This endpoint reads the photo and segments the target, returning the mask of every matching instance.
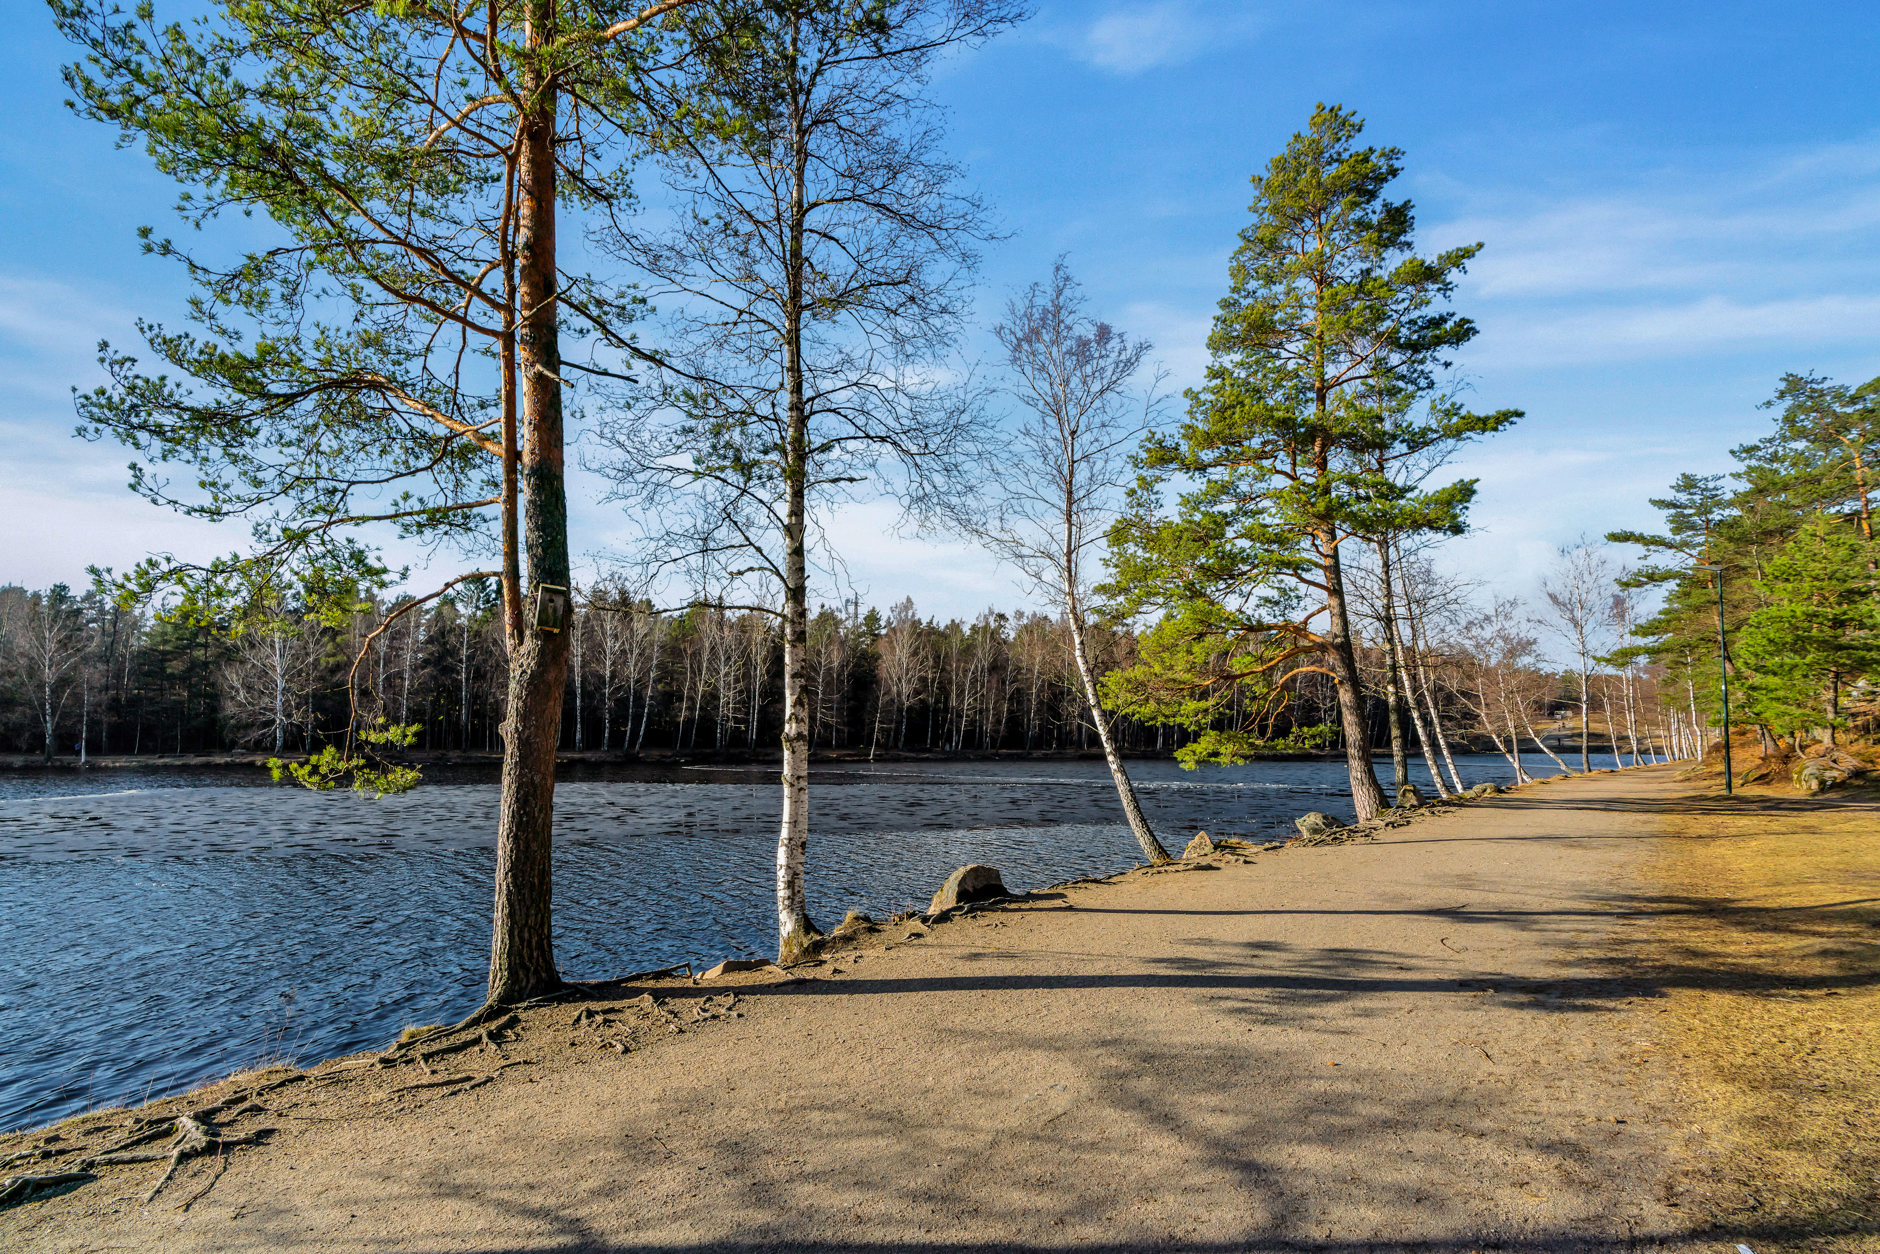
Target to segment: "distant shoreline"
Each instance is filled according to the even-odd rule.
[[[49,764],[36,754],[0,754],[0,770],[64,773],[99,770],[147,769],[188,770],[263,768],[272,753],[262,752],[205,753],[90,756],[82,765],[74,754],[56,755]],[[616,750],[565,751],[557,755],[557,768],[660,766],[700,763],[770,765],[782,762],[778,751],[656,750],[635,753]],[[819,750],[812,755],[813,763],[831,765],[966,761],[1082,761],[1103,762],[1101,751],[1024,751],[1018,750],[906,751],[879,752],[872,756],[857,750]],[[407,755],[405,760],[420,768],[498,769],[503,758],[500,752],[462,751],[423,751]],[[1343,761],[1343,751],[1255,754],[1254,761]],[[1124,754],[1130,761],[1170,761],[1173,754],[1140,752]],[[1466,746],[1458,746],[1459,752],[1479,752]],[[299,760],[305,755],[289,753],[284,757]]]

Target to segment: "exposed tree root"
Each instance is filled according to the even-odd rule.
[[[174,1175],[182,1161],[213,1151],[219,1154],[231,1148],[260,1144],[275,1129],[263,1128],[245,1136],[227,1136],[199,1116],[203,1111],[176,1117],[168,1125],[175,1133],[169,1145],[159,1150],[135,1150],[116,1148],[82,1159],[79,1165],[83,1168],[108,1165],[121,1165],[168,1160],[168,1168],[143,1200],[148,1205]],[[152,1139],[152,1135],[161,1135],[161,1129],[153,1133],[145,1133],[122,1145],[126,1147]]]
[[[405,1061],[404,1055],[422,1045],[447,1038],[466,1031],[479,1030],[488,1033],[505,1031],[519,1024],[519,1018],[508,1008],[486,1004],[482,1009],[455,1025],[437,1028],[413,1037],[395,1042],[377,1057],[376,1064],[382,1066],[393,1066]],[[473,1040],[461,1046],[419,1051],[422,1057],[429,1057],[477,1042]]]
[[[6,1205],[16,1201],[23,1201],[36,1189],[66,1184],[83,1183],[97,1178],[92,1172],[80,1170],[43,1175],[20,1174],[0,1179],[0,1205]]]
[[[417,1052],[413,1058],[426,1073],[430,1073],[429,1064],[432,1060],[469,1049],[486,1047],[496,1050],[500,1056],[503,1042],[497,1037],[518,1025],[520,1021],[516,1015],[510,1013],[501,1020],[480,1028],[476,1036]],[[394,1065],[403,1060],[394,1056],[389,1052],[381,1056],[380,1065]]]
[[[12,1154],[0,1159],[0,1170],[5,1170],[12,1167],[31,1162],[47,1161],[53,1158],[80,1152],[83,1147],[79,1146],[55,1147],[47,1145]]]
[[[690,979],[693,975],[692,964],[688,961],[666,967],[631,973],[617,978],[601,982],[609,986],[616,986],[635,983],[642,980],[653,979],[676,974],[683,971]]]
[[[469,1074],[460,1074],[421,1081],[394,1087],[387,1092],[391,1095],[426,1089],[447,1087],[467,1083],[479,1077]]]
[[[386,1091],[383,1096],[387,1098],[410,1092],[431,1089],[452,1088],[457,1092],[466,1092],[490,1083],[497,1073],[510,1067],[534,1065],[534,1060],[505,1060],[484,1075],[468,1073],[435,1078],[394,1087]]]

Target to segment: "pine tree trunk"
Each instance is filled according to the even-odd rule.
[[[497,834],[494,920],[487,1003],[493,1006],[523,1002],[561,987],[552,945],[552,830],[555,759],[567,679],[568,633],[537,631],[525,612],[508,624],[511,659]],[[570,586],[556,292],[556,177],[554,161],[555,98],[532,69],[524,83],[524,98],[535,103],[524,119],[519,178],[517,303],[523,312],[516,345],[522,397],[519,419],[523,533],[530,583]],[[546,40],[552,10],[549,0],[533,0],[528,38],[536,47]]]
[[[1334,681],[1340,711],[1352,801],[1358,821],[1375,817],[1388,804],[1372,768],[1370,732],[1363,710],[1363,695],[1350,632],[1348,610],[1337,549],[1321,540],[1322,563],[1330,625],[1324,641],[1325,659]]]

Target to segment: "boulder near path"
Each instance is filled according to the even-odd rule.
[[[102,1168],[98,1181],[0,1210],[0,1248],[279,1251],[1103,1250],[1732,1248],[1700,1230],[1682,1162],[1694,1143],[1672,1070],[1654,1050],[1655,989],[1628,960],[1652,923],[1642,876],[1660,821],[1689,789],[1669,768],[1643,768],[1533,786],[1385,831],[1375,842],[1301,848],[1075,885],[935,925],[896,924],[793,975],[754,971],[707,983],[644,981],[602,990],[591,1012],[577,1002],[529,1009],[503,1040],[442,1060],[429,1070],[491,1076],[471,1087],[358,1069],[344,1083],[288,1085],[259,1100],[275,1133],[265,1144],[190,1162],[151,1204],[141,1200],[162,1167]]]

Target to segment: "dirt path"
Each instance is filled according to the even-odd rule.
[[[161,1168],[113,1168],[92,1184],[0,1212],[0,1244],[8,1248],[345,1251],[1046,1247],[1079,1249],[1412,1246],[1443,1250],[1685,1245],[1704,1208],[1679,1182],[1695,1138],[1657,1051],[1661,988],[1637,975],[1627,954],[1654,923],[1641,870],[1684,791],[1667,768],[1588,777],[1529,789],[1393,831],[1377,843],[1287,850],[1218,869],[1135,875],[943,924],[915,941],[899,926],[791,984],[749,976],[733,1013],[674,1031],[657,1015],[623,1056],[564,1005],[531,1011],[503,1053],[519,1062],[473,1092],[388,1090],[422,1076],[365,1072],[343,1084],[289,1086],[266,1100],[279,1134],[267,1148],[243,1150],[186,1213],[177,1207],[215,1175],[212,1161],[190,1165],[153,1205],[139,1203]],[[683,1013],[726,986],[679,984],[612,991],[601,1009],[630,1022],[628,999],[649,989]],[[434,1064],[487,1073],[493,1054]]]

